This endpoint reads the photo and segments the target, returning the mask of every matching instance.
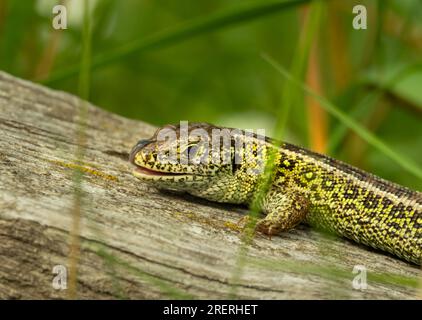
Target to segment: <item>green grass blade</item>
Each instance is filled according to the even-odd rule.
[[[299,45],[293,58],[290,72],[298,79],[302,78],[306,69],[308,59],[313,39],[315,38],[315,34],[319,28],[323,8],[321,1],[315,1],[310,8],[308,23],[306,32],[304,32],[300,40]],[[283,90],[283,94],[281,100],[281,105],[277,113],[277,120],[274,138],[281,141],[283,137],[291,107],[300,100],[301,95],[301,91],[294,86],[289,82],[285,82]],[[264,59],[265,54],[261,55]]]
[[[264,171],[260,179],[259,187],[255,193],[248,212],[249,220],[246,229],[242,236],[242,242],[239,248],[237,255],[236,265],[233,271],[231,282],[233,285],[230,294],[230,298],[236,298],[236,285],[241,278],[246,261],[246,257],[248,249],[254,235],[252,231],[254,230],[264,197],[268,192],[275,175],[275,164],[276,152],[270,152],[267,157]],[[303,75],[310,50],[315,33],[318,29],[322,10],[322,6],[320,1],[315,1],[310,9],[310,17],[305,29],[302,34],[295,51],[291,65],[291,71],[298,77],[302,77]],[[290,82],[285,82],[283,88],[283,95],[280,106],[276,113],[275,138],[281,141],[283,136],[292,105],[299,100],[301,92],[295,88]]]
[[[379,100],[383,94],[381,90],[377,90],[369,93],[358,103],[354,109],[350,114],[350,117],[357,121],[361,120],[367,113],[372,111]],[[334,127],[330,135],[328,147],[328,154],[332,155],[337,151],[347,134],[349,129],[345,124],[341,122]]]
[[[307,94],[311,96],[319,102],[323,108],[327,110],[332,115],[351,129],[369,144],[376,148],[399,165],[405,170],[422,180],[422,170],[414,163],[410,160],[400,155],[392,149],[375,135],[348,116],[333,104],[316,93],[306,85],[296,79],[284,68],[273,59],[266,55],[265,60],[271,65],[287,79],[304,90]]]
[[[79,85],[78,90],[81,97],[78,117],[78,125],[76,134],[77,144],[77,148],[75,152],[75,159],[81,164],[85,156],[86,134],[86,125],[88,114],[88,104],[87,100],[89,96],[90,86],[90,67],[91,45],[92,34],[91,31],[91,18],[88,7],[88,0],[84,0],[84,12],[82,36],[82,51],[81,62],[79,68]],[[80,232],[82,217],[84,212],[83,203],[84,194],[83,183],[84,173],[79,168],[75,168],[73,175],[73,189],[74,201],[72,209],[72,225],[70,233],[71,241],[71,249],[69,255],[70,264],[69,273],[69,286],[68,297],[74,300],[77,296],[77,287],[78,267],[80,251]]]
[[[85,0],[84,5],[84,15],[82,35],[82,52],[81,61],[79,67],[79,95],[81,99],[85,100],[89,100],[90,82],[90,77],[91,55],[91,48],[92,34],[91,19],[89,11],[88,6],[87,0]]]
[[[421,62],[418,62],[406,65],[389,77],[387,80],[383,81],[369,77],[364,78],[360,80],[360,85],[363,87],[375,88],[370,92],[359,102],[354,111],[352,111],[351,117],[356,120],[360,119],[373,108],[378,101],[386,94],[398,95],[417,109],[422,109],[422,105],[417,103],[412,103],[408,97],[401,95],[397,88],[404,79],[413,73],[422,71],[422,66]],[[341,123],[332,130],[328,150],[330,155],[335,152],[346,135],[348,131],[348,127]]]
[[[145,38],[138,39],[104,53],[96,55],[92,60],[91,68],[97,68],[104,65],[116,62],[125,57],[132,54],[138,54],[144,51],[167,46],[183,41],[196,36],[218,30],[227,27],[232,26],[276,13],[311,1],[312,0],[284,0],[265,3],[259,2],[254,4],[213,14],[207,17],[196,19],[180,26],[166,31],[161,32]],[[78,73],[78,66],[74,65],[54,73],[47,79],[41,82],[45,84],[51,84],[56,82],[73,76]]]
[[[328,265],[330,264],[320,264],[316,265],[308,262],[288,261],[264,258],[248,257],[248,265],[259,270],[290,272],[293,273],[302,274],[307,276],[312,275],[329,280],[349,280],[351,272],[343,267]],[[391,285],[409,289],[417,289],[419,285],[419,278],[416,276],[395,274],[393,273],[384,273],[373,271],[368,271],[368,280],[374,283],[382,285]]]

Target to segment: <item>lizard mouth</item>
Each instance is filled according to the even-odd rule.
[[[138,176],[152,176],[150,177],[157,176],[177,176],[186,175],[183,173],[178,173],[166,172],[158,171],[144,167],[140,166],[135,164],[136,168],[134,170],[134,174]]]
[[[172,177],[170,176],[175,176],[186,175],[182,173],[177,173],[160,171],[151,169],[141,165],[137,163],[136,158],[137,155],[142,148],[149,143],[150,143],[150,140],[142,140],[138,142],[138,143],[132,150],[130,153],[129,160],[135,167],[136,168],[132,171],[134,175],[140,178],[147,178],[151,179],[165,176]]]

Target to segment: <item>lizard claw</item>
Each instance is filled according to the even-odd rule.
[[[280,231],[277,227],[272,224],[271,221],[265,220],[266,219],[262,219],[258,221],[256,225],[256,230],[260,232],[262,234],[266,236],[267,236],[268,239],[271,240],[273,235],[277,235]]]
[[[259,220],[253,225],[251,220],[251,216],[247,215],[243,216],[238,220],[237,225],[243,232],[247,231],[248,228],[253,226],[253,234],[256,236],[265,238],[271,240],[271,237],[273,233],[270,233],[266,232],[259,227],[262,223],[264,219]]]

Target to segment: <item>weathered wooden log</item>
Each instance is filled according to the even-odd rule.
[[[126,119],[88,104],[84,158],[81,162],[76,156],[78,145],[78,116],[82,103],[78,98],[67,93],[56,91],[0,73],[0,298],[69,298],[69,289],[64,280],[69,284],[69,264],[72,258],[77,264],[76,298],[259,298],[291,299],[358,298],[392,299],[417,297],[420,272],[418,267],[342,239],[327,236],[303,226],[273,238],[257,237],[241,251],[241,233],[235,224],[246,212],[246,208],[212,203],[189,196],[160,192],[142,183],[131,175],[131,166],[127,160],[128,152],[138,139],[151,136],[155,127],[142,122]],[[75,217],[75,169],[83,172],[81,209],[80,254],[70,258],[70,233]],[[367,288],[356,288],[363,276],[362,267],[367,269]]]

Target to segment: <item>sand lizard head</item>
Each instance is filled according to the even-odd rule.
[[[261,165],[258,160],[258,154],[257,150],[262,143],[254,137],[244,137],[244,131],[236,129],[222,128],[206,123],[190,123],[185,126],[181,123],[180,125],[167,125],[158,129],[150,139],[140,140],[133,148],[130,154],[130,162],[136,166],[133,173],[136,177],[161,189],[182,191],[214,201],[241,203],[252,194],[256,183],[257,175],[250,174],[250,169],[257,168]],[[236,146],[245,143],[246,139],[252,142],[249,148],[243,148],[248,152],[235,152]]]

